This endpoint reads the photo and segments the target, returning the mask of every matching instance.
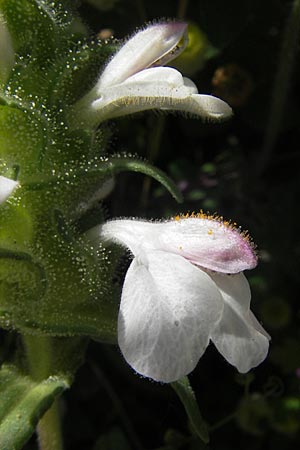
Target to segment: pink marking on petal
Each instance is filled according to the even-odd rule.
[[[159,237],[160,244],[164,250],[179,254],[195,265],[218,272],[232,274],[241,272],[245,270],[254,268],[257,264],[257,256],[255,252],[255,247],[247,233],[241,231],[229,222],[224,221],[216,216],[210,216],[200,213],[199,215],[185,216],[178,216],[172,221],[167,223],[163,233]]]

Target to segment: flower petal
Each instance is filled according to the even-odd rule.
[[[152,244],[151,232],[155,232],[155,223],[140,220],[130,219],[119,219],[108,221],[100,226],[100,237],[106,241],[111,241],[124,246],[130,250],[135,255],[143,253],[146,249],[147,243]],[[152,245],[148,248],[155,251],[155,247]],[[98,227],[95,228],[98,234]]]
[[[196,265],[219,272],[226,273],[238,273],[248,269],[254,268],[257,264],[257,258],[252,245],[248,238],[239,232],[236,228],[216,219],[197,217],[168,221],[162,229],[159,238],[161,250],[176,252],[181,255]]]
[[[7,178],[3,176],[0,176],[0,204],[6,201],[8,198],[18,186],[19,184],[18,182],[11,179]]]
[[[214,121],[227,119],[231,117],[233,113],[231,107],[227,103],[220,99],[211,95],[193,94],[188,100],[187,102],[178,102],[178,104],[175,104],[175,108],[172,106],[166,109],[174,110],[179,111],[183,111],[190,114],[203,117],[203,118]]]
[[[249,238],[241,233],[235,228],[229,224],[213,218],[191,217],[189,218],[180,218],[160,224],[160,230],[157,231],[159,242],[158,247],[165,251],[173,252],[179,254],[190,261],[194,264],[205,268],[211,270],[224,273],[238,273],[248,269],[254,268],[257,264],[257,258]]]
[[[118,326],[118,339],[121,350],[127,362],[139,373],[158,381],[171,382],[179,379],[193,370],[208,344],[210,332],[222,315],[222,302],[220,294],[215,284],[206,273],[196,268],[178,255],[170,255],[164,252],[158,251],[142,255],[142,260],[136,257],[128,270],[123,287]]]
[[[215,120],[229,118],[232,114],[232,110],[225,102],[213,96],[197,94],[197,88],[191,80],[184,78],[177,70],[167,67],[157,67],[144,70],[130,77],[124,82],[100,91],[97,100],[92,102],[92,109],[99,111],[102,120],[121,116],[151,109],[156,109],[182,111],[208,119]]]
[[[211,274],[211,276],[219,288],[224,300],[225,305],[222,318],[212,333],[211,338],[218,350],[225,358],[229,363],[233,365],[242,373],[248,372],[251,368],[255,367],[263,361],[267,355],[269,346],[269,336],[257,321],[253,314],[249,309],[250,301],[250,290],[248,282],[243,274],[231,275],[231,276],[216,274]]]
[[[161,222],[148,222],[134,219],[114,220],[102,225],[102,238],[120,243],[126,246],[136,255],[141,249],[146,250],[161,250],[172,253],[178,254],[194,264],[204,268],[224,273],[238,273],[253,268],[257,265],[257,259],[250,240],[233,227],[215,219],[193,217]]]
[[[198,93],[197,87],[189,78],[183,77],[181,73],[177,70],[173,68],[167,67],[156,67],[143,70],[136,74],[131,76],[122,83],[122,86],[126,85],[130,85],[148,89],[151,87],[154,96],[155,89],[164,89],[169,88],[178,89],[182,89],[183,92],[176,93],[178,96],[181,95],[184,97],[190,94]]]
[[[186,23],[174,22],[165,23],[152,25],[141,31],[136,34],[127,41],[113,57],[104,70],[96,86],[99,92],[108,87],[121,83],[132,75],[150,66],[154,63],[159,60],[160,65],[164,63],[162,60],[166,54],[170,54],[174,57],[177,56],[176,47],[187,27]],[[168,60],[174,59],[171,56]]]

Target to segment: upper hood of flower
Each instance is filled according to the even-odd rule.
[[[96,86],[99,92],[106,87],[121,83],[133,75],[147,68],[157,66],[162,66],[177,56],[185,47],[185,41],[181,46],[179,43],[186,32],[187,24],[180,22],[170,22],[151,25],[144,29],[138,32],[128,40],[112,58],[101,75]]]
[[[247,234],[241,232],[231,224],[214,217],[210,217],[201,213],[197,216],[191,217],[177,217],[169,221],[157,222],[140,221],[135,219],[113,220],[104,224],[101,229],[101,236],[105,239],[112,240],[128,247],[134,255],[140,255],[144,252],[160,250],[180,255],[193,264],[214,271],[224,273],[238,273],[253,268],[258,264],[253,244]]]

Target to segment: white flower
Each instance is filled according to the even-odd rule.
[[[14,64],[15,60],[14,52],[10,34],[8,30],[4,20],[0,13],[0,81],[6,81],[7,78]]]
[[[149,109],[174,110],[181,111],[213,120],[224,119],[231,116],[232,110],[224,101],[209,95],[199,95],[195,85],[190,79],[182,77],[181,73],[171,67],[161,67],[183,51],[185,44],[180,42],[184,39],[187,24],[172,22],[164,23],[151,25],[136,34],[127,41],[113,57],[104,70],[92,91],[77,104],[77,109],[81,117],[96,122]]]
[[[257,259],[248,237],[229,224],[213,217],[200,214],[188,218],[180,217],[164,222],[149,222],[131,219],[109,221],[101,226],[100,233],[102,239],[116,242],[125,246],[131,251],[134,257],[126,275],[123,288],[118,323],[118,342],[126,361],[139,373],[158,381],[171,382],[179,379],[193,370],[211,340],[225,359],[243,373],[260,364],[267,355],[270,338],[250,310],[250,290],[249,285],[242,271],[256,267]]]
[[[19,183],[18,182],[11,179],[7,178],[3,176],[0,176],[0,205],[5,202],[8,198],[19,185]]]

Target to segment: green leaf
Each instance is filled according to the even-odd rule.
[[[0,106],[0,169],[3,175],[8,176],[5,172],[14,167],[21,167],[20,180],[21,182],[26,176],[34,174],[37,170],[40,154],[45,144],[44,140],[43,131],[45,127],[44,121],[28,111],[23,111],[14,107],[6,106]]]
[[[0,12],[4,18],[12,40],[15,53],[15,65],[9,76],[6,92],[8,96],[14,95],[19,103],[25,100],[24,105],[33,102],[45,106],[45,97],[48,93],[48,87],[52,86],[49,80],[55,84],[55,80],[50,77],[57,75],[53,65],[54,59],[60,67],[61,55],[67,54],[70,44],[86,36],[86,29],[77,16],[73,14],[74,5],[67,1],[35,0],[0,0]],[[63,61],[69,74],[67,62]],[[33,95],[38,94],[39,99]]]
[[[86,335],[95,336],[104,341],[114,342],[116,338],[116,329],[118,305],[116,288],[111,287],[114,265],[108,265],[106,253],[103,248],[92,250],[88,244],[82,241],[74,242],[66,242],[62,236],[55,235],[53,241],[51,233],[44,245],[46,255],[40,254],[40,262],[36,261],[37,257],[32,258],[29,254],[9,252],[3,249],[0,255],[0,325],[4,328],[9,329],[13,328],[23,333],[37,333],[62,336],[79,335]]]
[[[26,184],[26,189],[35,191],[40,190],[45,190],[57,186],[58,180],[63,187],[64,197],[66,197],[67,190],[69,185],[71,190],[72,198],[76,198],[78,204],[78,198],[80,194],[74,195],[74,188],[75,184],[74,179],[81,189],[86,186],[90,186],[92,182],[100,183],[121,172],[135,172],[144,174],[153,178],[166,188],[179,204],[183,201],[183,197],[175,182],[171,179],[161,170],[149,163],[138,158],[127,155],[116,155],[110,157],[101,159],[99,163],[92,166],[89,164],[66,175],[58,174],[57,176],[45,177],[41,183],[36,177],[32,177]]]
[[[142,173],[146,175],[150,176],[163,185],[171,194],[177,202],[181,203],[183,199],[182,195],[177,186],[164,172],[152,165],[146,162],[139,159],[130,157],[122,156],[116,156],[109,158],[108,163],[110,163],[112,167],[112,172],[118,173],[126,171],[130,171]]]
[[[171,383],[172,388],[173,388],[183,404],[190,421],[193,429],[196,434],[206,445],[209,441],[209,437],[207,425],[202,416],[200,412],[194,392],[189,382],[188,377],[184,377],[176,382]]]
[[[71,25],[72,17],[68,10],[62,2],[55,2],[48,0],[0,0],[0,9],[7,23],[8,28],[12,37],[15,49],[24,56],[32,52],[41,59],[52,58],[55,54],[56,47],[63,41],[62,36],[68,37],[69,29]]]
[[[57,396],[70,386],[68,381],[63,375],[51,376],[39,382],[34,381],[29,377],[20,372],[14,365],[2,365],[0,372],[0,450],[20,450],[33,433],[39,420],[51,405]]]
[[[75,171],[70,171],[62,176],[43,177],[42,183],[32,179],[31,183],[24,182],[19,191],[20,200],[17,205],[8,203],[2,206],[0,210],[1,225],[4,231],[0,235],[0,306],[0,324],[3,328],[16,330],[22,333],[37,333],[60,336],[79,335],[93,336],[104,341],[115,342],[119,293],[119,289],[112,282],[117,258],[106,250],[101,244],[91,245],[86,236],[78,234],[70,217],[76,218],[76,206],[81,203],[85,203],[101,185],[103,179],[110,178],[122,171],[140,172],[153,177],[169,190],[177,200],[181,201],[181,194],[176,185],[163,172],[149,164],[136,158],[120,156],[101,159],[87,170],[87,165]],[[26,211],[27,221],[23,221],[19,211]]]
[[[93,41],[82,40],[75,43],[71,48],[67,48],[63,55],[61,53],[57,62],[49,73],[48,82],[48,94],[52,106],[56,106],[56,109],[65,108],[67,104],[71,104],[83,96],[94,85],[95,81],[99,76],[102,67],[105,62],[116,49],[116,45],[110,44],[105,44],[97,39]]]

